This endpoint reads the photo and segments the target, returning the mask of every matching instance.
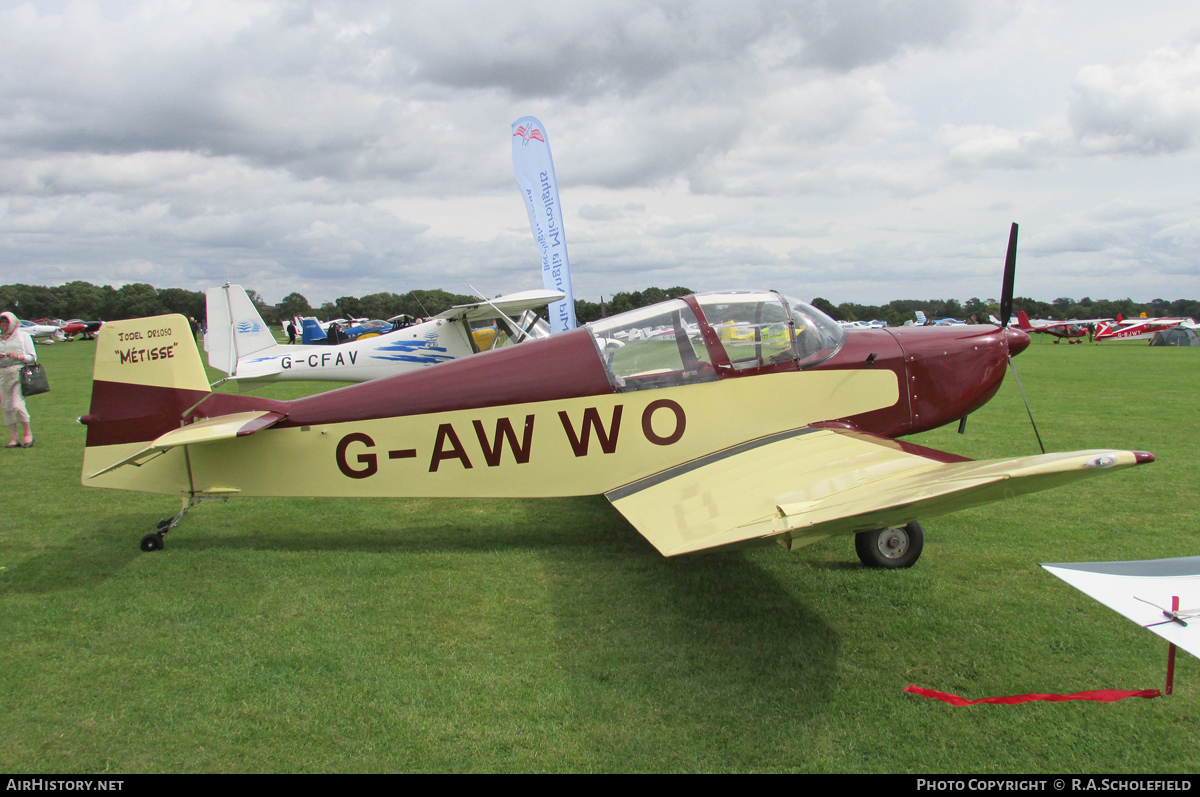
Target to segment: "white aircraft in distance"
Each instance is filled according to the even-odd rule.
[[[209,365],[241,383],[265,383],[288,380],[364,382],[471,355],[479,351],[547,335],[548,330],[530,310],[563,299],[562,292],[547,290],[525,291],[475,303],[456,306],[424,322],[377,336],[336,345],[293,345],[279,344],[241,286],[229,285],[206,292],[207,330],[205,342]],[[494,334],[475,334],[470,323],[489,320],[499,322]]]
[[[39,341],[46,343],[52,343],[66,339],[59,326],[50,324],[40,324],[35,322],[24,320],[20,320],[21,329],[33,339]]]

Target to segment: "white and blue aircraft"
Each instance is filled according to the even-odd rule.
[[[565,294],[551,290],[525,291],[475,303],[455,306],[421,323],[379,335],[335,345],[280,345],[242,287],[228,284],[223,287],[209,289],[206,294],[207,328],[205,343],[209,365],[243,384],[291,380],[361,382],[414,370],[501,346],[549,335],[549,328],[532,310],[562,299]],[[472,322],[497,321],[493,331],[472,329]]]

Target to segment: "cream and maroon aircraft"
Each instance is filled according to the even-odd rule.
[[[184,509],[142,539],[142,550],[156,550],[189,507],[205,497],[258,496],[400,497],[547,497],[603,494],[664,556],[717,548],[777,542],[790,550],[836,535],[855,534],[859,557],[871,567],[907,567],[921,554],[920,520],[1154,460],[1145,451],[1095,450],[977,461],[897,440],[962,418],[985,404],[1000,387],[1009,357],[1029,345],[1026,332],[993,325],[846,330],[812,307],[770,291],[696,294],[614,316],[569,332],[290,402],[211,392],[185,318],[168,316],[107,323],[100,331],[82,475],[83,485],[181,495]],[[303,463],[308,478],[295,480],[277,466],[279,462]],[[1011,278],[1004,292],[1011,308]]]

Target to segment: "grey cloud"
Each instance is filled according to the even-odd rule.
[[[928,46],[944,46],[970,27],[973,21],[973,4],[950,0],[912,0],[908,2],[891,2],[887,0],[831,0],[827,2],[804,3],[795,11],[804,31],[805,44],[798,59],[805,64],[840,70],[847,70],[886,60],[907,49]]]
[[[1081,69],[1075,83],[1069,109],[1069,120],[1084,150],[1095,152],[1128,152],[1147,153],[1174,152],[1194,148],[1200,141],[1200,46],[1194,43],[1184,48],[1168,47],[1153,52],[1138,64],[1118,67],[1096,64]]]

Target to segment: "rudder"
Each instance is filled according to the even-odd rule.
[[[107,474],[99,479],[87,478],[135,449],[180,426],[185,412],[212,392],[187,320],[180,314],[106,322],[97,337],[90,413],[79,420],[88,427],[82,482],[89,486],[109,486],[163,492],[187,489],[185,470],[170,466],[174,458],[165,458],[153,468],[128,470],[141,471],[134,485],[125,483],[135,474]]]

